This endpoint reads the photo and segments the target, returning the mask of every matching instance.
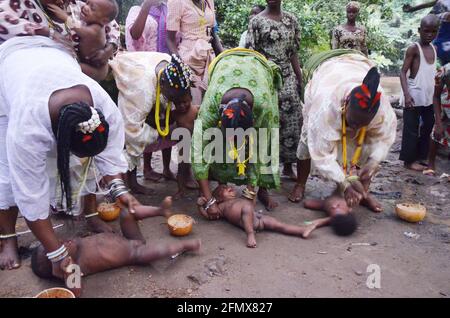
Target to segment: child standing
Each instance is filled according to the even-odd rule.
[[[430,140],[430,136],[434,123],[433,99],[437,57],[435,48],[431,43],[437,35],[439,24],[439,19],[434,15],[428,15],[421,20],[419,31],[420,37],[420,41],[413,44],[407,49],[403,66],[401,72],[400,77],[403,93],[400,103],[404,108],[404,121],[402,143],[400,156],[400,160],[404,161],[406,168],[417,171],[423,171],[426,167],[418,162],[422,160],[426,160],[429,149]]]
[[[444,66],[442,72],[442,78],[437,80],[434,99],[435,126],[431,135],[431,141],[428,165],[428,169],[424,171],[424,174],[431,175],[435,175],[435,161],[439,145],[446,147],[450,147],[450,63]]]
[[[250,13],[249,17],[249,21],[251,21],[251,19],[266,9],[264,5],[254,5],[251,10]],[[245,30],[242,34],[240,38],[239,45],[238,47],[241,48],[245,48],[247,34],[249,30]]]

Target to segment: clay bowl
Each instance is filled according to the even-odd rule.
[[[408,203],[402,203],[396,205],[396,213],[398,217],[408,222],[415,223],[422,221],[425,217],[426,213],[426,207],[420,204]]]
[[[103,202],[97,207],[97,211],[99,215],[99,216],[103,221],[110,222],[115,220],[119,217],[121,208],[115,203],[109,203]]]
[[[187,215],[181,214],[177,214],[170,217],[169,217],[168,221],[167,221],[170,233],[175,236],[185,236],[191,233],[194,221],[195,220],[191,217]]]
[[[37,298],[76,298],[74,294],[69,290],[64,288],[51,288],[43,291],[34,297]]]

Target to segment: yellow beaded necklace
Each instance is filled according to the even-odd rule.
[[[245,172],[247,165],[249,161],[253,156],[252,146],[253,144],[253,139],[250,135],[250,142],[249,157],[243,161],[240,160],[239,152],[242,150],[245,145],[245,140],[239,149],[237,149],[232,141],[230,141],[230,145],[231,149],[229,153],[230,158],[237,161],[238,172],[238,176],[245,176]]]
[[[347,175],[347,149],[346,126],[346,120],[345,116],[347,103],[342,107],[342,150],[343,166],[344,174]],[[358,134],[357,139],[357,147],[351,161],[351,168],[355,167],[359,161],[362,153],[362,148],[365,138],[367,130],[367,126],[361,128]]]
[[[201,1],[201,5],[202,7],[200,12],[199,13],[199,9],[195,3],[193,3],[195,9],[199,15],[199,23],[201,28],[205,26],[207,24],[206,15],[206,0]]]
[[[161,76],[164,70],[165,69],[161,69],[158,73],[157,80],[157,86],[155,112],[155,122],[157,130],[160,136],[165,137],[169,134],[169,130],[170,128],[169,123],[169,119],[171,108],[171,103],[172,102],[168,101],[166,111],[165,123],[165,127],[164,131],[161,130],[160,123],[160,102],[161,86],[160,82]]]

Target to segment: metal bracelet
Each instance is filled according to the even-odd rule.
[[[205,211],[206,211],[213,205],[217,202],[216,198],[212,197],[206,204],[204,207]]]
[[[56,263],[61,261],[66,258],[69,254],[67,250],[65,250],[65,252],[59,256],[50,260],[52,263]]]
[[[50,261],[54,262],[53,261],[61,257],[61,255],[65,254],[67,252],[67,248],[63,244],[60,248],[53,252],[45,254]]]
[[[124,194],[129,193],[129,190],[123,190],[123,191],[116,193],[114,197],[114,201],[117,201],[118,198]]]
[[[114,201],[116,201],[118,197],[126,193],[129,193],[129,190],[122,179],[113,179],[109,184],[109,188],[110,188],[109,192],[111,197],[113,200]]]

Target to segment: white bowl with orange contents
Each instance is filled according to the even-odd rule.
[[[425,217],[427,212],[425,206],[421,205],[422,204],[410,203],[402,203],[396,205],[396,213],[398,217],[408,222],[415,223],[422,221]]]
[[[191,233],[193,226],[194,222],[193,218],[187,215],[181,214],[177,214],[170,216],[167,222],[170,233],[175,236],[185,236]]]

